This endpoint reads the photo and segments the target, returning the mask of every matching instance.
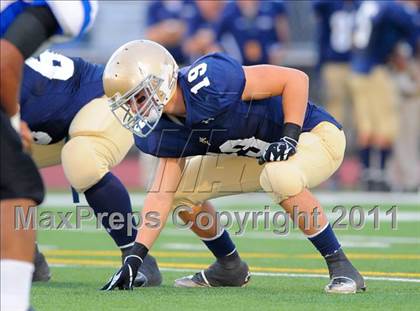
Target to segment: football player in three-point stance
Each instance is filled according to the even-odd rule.
[[[97,2],[92,0],[73,1],[25,0],[2,0],[0,4],[0,17],[1,21],[0,60],[1,69],[0,90],[0,109],[1,161],[0,174],[0,214],[1,258],[0,262],[1,288],[1,305],[0,309],[6,311],[10,310],[17,311],[28,309],[30,289],[33,267],[32,261],[34,252],[35,233],[33,229],[15,228],[15,209],[20,206],[26,214],[31,206],[35,206],[42,202],[44,195],[44,190],[41,178],[33,162],[24,149],[30,144],[31,137],[28,129],[24,123],[20,123],[19,112],[19,90],[24,60],[33,54],[40,45],[45,42],[53,35],[62,35],[70,37],[79,37],[90,28],[95,18],[97,10]]]
[[[206,55],[187,67],[179,69],[172,56],[159,44],[144,39],[127,43],[114,52],[106,66],[103,77],[105,93],[110,98],[109,106],[122,125],[134,133],[136,146],[144,152],[157,156],[160,160],[152,188],[146,198],[142,212],[143,216],[152,211],[159,214],[161,225],[157,228],[141,227],[134,245],[121,268],[111,278],[103,289],[130,289],[133,274],[138,270],[149,250],[156,240],[172,208],[183,205],[199,207],[205,200],[232,193],[256,191],[262,189],[272,195],[273,199],[292,215],[296,212],[312,215],[313,209],[318,208],[319,217],[315,220],[312,216],[308,224],[299,218],[299,227],[324,258],[328,267],[331,280],[324,290],[336,293],[352,293],[366,289],[364,279],[346,257],[318,201],[308,189],[317,185],[328,178],[339,166],[344,156],[345,138],[341,125],[323,109],[308,101],[308,76],[299,70],[271,65],[242,66],[230,57],[220,53]],[[234,245],[226,231],[222,230],[204,241],[217,259],[209,268],[194,275],[176,281],[176,286],[240,286],[246,284],[249,278],[246,264],[242,261]],[[205,205],[206,210],[211,210],[210,205]]]
[[[136,228],[129,234],[128,216],[132,213],[131,203],[127,190],[118,178],[110,172],[111,168],[118,164],[125,156],[133,144],[133,136],[129,131],[121,127],[108,108],[102,85],[102,77],[104,66],[90,63],[78,58],[71,58],[47,50],[38,57],[29,58],[25,63],[21,92],[21,117],[30,127],[35,144],[32,145],[32,156],[39,169],[61,163],[68,181],[78,192],[82,192],[95,214],[103,213],[102,224],[121,251],[123,259],[135,240]],[[148,256],[145,268],[140,270],[136,285],[154,286],[161,284],[161,276],[153,256]],[[125,218],[120,229],[111,228],[109,220],[112,213],[119,213]],[[37,260],[34,279],[45,279],[45,269],[38,269]]]

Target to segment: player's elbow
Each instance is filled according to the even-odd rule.
[[[287,84],[292,85],[292,84],[297,87],[301,90],[309,90],[309,76],[304,72],[300,70],[296,69],[291,69],[289,77]]]
[[[296,70],[296,79],[306,87],[308,88],[309,86],[309,76],[304,72],[300,70]]]

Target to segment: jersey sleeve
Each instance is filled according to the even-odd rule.
[[[95,0],[85,0],[63,1],[46,0],[47,3],[54,15],[61,29],[61,34],[70,37],[77,37],[88,31],[92,25],[96,17],[98,9],[98,2]]]
[[[240,102],[245,85],[245,75],[241,64],[229,56],[222,53],[215,53],[204,56],[191,65],[184,74],[185,84],[183,85],[184,97],[187,109],[187,123],[192,124],[197,123],[205,119],[217,117],[225,112],[233,105]]]

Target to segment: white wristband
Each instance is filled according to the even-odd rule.
[[[10,118],[11,125],[12,125],[15,130],[19,133],[20,133],[20,112],[17,112],[15,115]]]

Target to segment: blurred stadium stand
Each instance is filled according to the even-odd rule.
[[[51,48],[71,56],[79,56],[97,62],[106,62],[111,53],[122,44],[126,42],[144,37],[145,29],[146,11],[150,1],[101,1],[100,8],[96,21],[90,33],[80,41],[64,44],[55,44]],[[285,4],[289,17],[291,36],[291,41],[290,50],[284,65],[311,67],[316,64],[317,58],[315,43],[315,21],[311,7],[310,1],[286,1]]]
[[[146,14],[147,8],[151,1],[101,1],[100,8],[96,21],[92,29],[82,40],[69,43],[58,43],[51,46],[52,49],[69,56],[81,57],[94,62],[101,63],[105,63],[114,50],[126,42],[137,39],[144,38],[146,26]],[[312,10],[310,1],[285,1],[285,5],[289,16],[290,32],[290,43],[285,50],[285,56],[282,65],[294,67],[304,70],[311,78],[310,96],[312,100],[319,103],[321,98],[319,77],[316,71],[316,65],[318,57],[316,47],[316,38],[315,34],[316,28],[315,18]]]

